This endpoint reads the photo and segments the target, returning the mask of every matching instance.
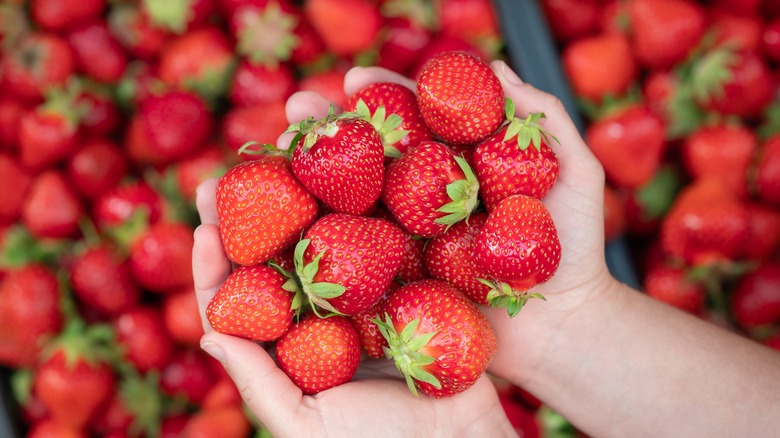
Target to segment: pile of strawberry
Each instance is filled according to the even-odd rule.
[[[220,179],[216,190],[220,235],[227,257],[238,266],[210,302],[206,314],[214,330],[272,344],[279,367],[308,395],[351,381],[363,350],[372,358],[392,358],[412,389],[436,397],[449,397],[470,387],[484,372],[497,344],[494,332],[474,303],[504,308],[514,317],[529,298],[539,296],[530,290],[555,275],[562,251],[551,215],[540,200],[556,182],[560,165],[540,124],[541,113],[518,119],[495,74],[485,62],[465,52],[449,51],[434,55],[422,68],[414,91],[394,83],[373,83],[350,96],[344,113],[332,110],[322,119],[311,118],[292,125],[287,131],[296,133],[289,150],[259,150],[260,157],[232,167]]]
[[[647,0],[605,1],[542,0],[542,4],[560,48],[563,66],[587,118],[586,141],[606,169],[607,183],[607,236],[625,235],[634,253],[643,289],[653,297],[691,313],[710,319],[769,346],[780,349],[780,143],[777,94],[780,75],[780,8],[776,1],[752,0]]]
[[[288,125],[284,111],[285,99],[298,90],[315,90],[343,108],[348,106],[342,78],[351,65],[379,65],[413,78],[435,53],[458,49],[488,60],[500,57],[502,39],[490,0],[180,0],[82,0],[10,0],[0,3],[0,372],[5,392],[10,379],[16,401],[8,413],[31,436],[207,436],[242,437],[261,427],[245,412],[238,392],[220,365],[198,349],[202,328],[194,295],[191,271],[192,232],[199,222],[194,206],[195,188],[205,178],[222,175],[228,168],[253,157],[236,152],[248,141],[271,143]],[[398,276],[422,271],[423,265],[400,266]],[[410,238],[403,244],[421,250],[423,241]],[[478,226],[484,213],[474,213],[468,224]]]

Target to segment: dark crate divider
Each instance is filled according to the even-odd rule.
[[[22,436],[20,428],[20,420],[16,417],[18,416],[11,393],[9,384],[11,372],[5,368],[0,368],[0,438],[19,438]]]
[[[585,122],[577,107],[576,101],[562,67],[559,53],[547,24],[546,18],[540,8],[538,0],[494,0],[509,59],[512,66],[524,81],[540,89],[556,96],[563,104],[580,133],[584,132]],[[621,238],[606,245],[605,252],[607,264],[612,275],[622,282],[637,289],[640,287],[631,259],[626,240]]]

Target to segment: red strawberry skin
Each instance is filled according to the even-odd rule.
[[[217,208],[220,226],[220,235],[227,255],[232,261],[245,266],[265,263],[299,238],[301,232],[317,218],[318,206],[316,200],[295,178],[290,169],[289,161],[282,157],[265,157],[237,165],[230,169],[220,178],[217,189]]]
[[[377,359],[385,357],[383,347],[387,347],[387,342],[378,329],[377,325],[372,320],[383,317],[384,307],[388,296],[395,290],[401,287],[401,283],[394,281],[390,283],[386,292],[381,296],[377,300],[372,306],[365,310],[349,317],[350,322],[354,325],[358,333],[362,348],[369,357]]]
[[[687,312],[694,314],[700,314],[704,306],[706,295],[704,288],[699,284],[686,278],[687,272],[684,268],[660,264],[649,269],[645,276],[644,283],[646,293],[650,296],[660,301]]]
[[[291,327],[276,343],[276,356],[279,366],[301,390],[305,394],[312,395],[347,382],[352,379],[360,361],[361,349],[359,338],[356,330],[345,316],[336,316],[321,318],[310,315]]]
[[[211,131],[212,119],[204,101],[194,94],[182,91],[170,91],[158,96],[151,96],[142,102],[140,108],[140,115],[150,147],[165,163],[188,157],[202,147]]]
[[[561,248],[554,222],[549,212],[541,201],[524,195],[513,195],[503,200],[489,216],[478,235],[474,251],[474,259],[478,268],[490,276],[500,281],[508,283],[512,288],[523,291],[548,280],[556,273],[561,256]]]
[[[745,275],[739,280],[731,300],[731,308],[738,323],[743,327],[751,328],[780,321],[780,265],[776,262],[767,262],[759,266],[756,270]]]
[[[297,179],[315,196],[334,212],[359,215],[367,212],[379,198],[382,192],[384,172],[384,149],[381,138],[372,124],[362,119],[350,118],[327,120],[302,137],[292,154],[292,170]]]
[[[514,194],[521,194],[542,199],[551,188],[557,180],[560,170],[559,162],[556,155],[543,139],[539,149],[529,144],[523,149],[518,145],[516,136],[505,141],[506,126],[495,134],[476,146],[473,153],[472,161],[474,170],[480,183],[480,195],[489,212],[505,198]]]
[[[423,392],[436,398],[450,397],[471,387],[484,372],[496,349],[497,343],[495,333],[486,318],[471,301],[457,289],[448,283],[439,280],[428,279],[405,285],[392,293],[388,298],[384,312],[388,314],[398,334],[413,320],[419,318],[420,322],[413,337],[436,332],[432,339],[418,351],[434,358],[434,362],[422,368],[434,375],[442,385],[439,389],[428,383],[419,381],[415,382]]]
[[[232,272],[209,303],[206,314],[211,325],[216,331],[263,342],[274,341],[283,335],[291,325],[293,316],[292,301],[293,294],[282,288],[286,280],[279,272],[265,265],[238,267]]]
[[[144,304],[135,307],[123,313],[113,320],[113,325],[116,333],[119,346],[123,349],[124,359],[134,366],[139,373],[145,373],[151,370],[161,371],[171,360],[175,350],[171,335],[167,332],[161,310],[149,304]]]
[[[133,307],[140,301],[141,293],[131,275],[128,264],[120,258],[118,252],[107,246],[102,245],[89,248],[75,258],[70,268],[72,286],[74,293],[83,303],[105,315],[117,315]]]
[[[327,300],[336,310],[347,315],[353,315],[370,307],[385,291],[399,270],[404,248],[404,234],[398,227],[383,219],[342,214],[329,214],[317,220],[305,234],[305,238],[312,239],[303,256],[304,263],[309,264],[320,252],[325,251],[319,262],[319,268],[312,281],[339,284],[346,288],[342,295]]]
[[[77,233],[79,228],[78,222],[83,212],[83,206],[75,191],[59,170],[48,170],[38,175],[29,187],[28,196],[22,210],[22,221],[31,233],[37,237],[44,238],[63,238],[70,237]]]
[[[668,68],[683,60],[699,42],[706,29],[706,19],[703,8],[695,2],[684,0],[633,0],[629,3],[628,10],[631,22],[633,50],[638,61],[644,66],[650,69],[663,69]]]
[[[746,126],[735,124],[719,124],[704,126],[693,133],[684,140],[682,151],[683,155],[683,163],[689,174],[696,178],[714,177],[722,179],[728,187],[733,188],[735,194],[741,197],[747,196],[747,176],[748,170],[758,149],[758,140],[754,132]]]
[[[152,292],[167,293],[192,284],[192,259],[191,254],[194,241],[192,228],[188,225],[182,223],[162,222],[149,227],[130,247],[130,267],[133,277],[140,286]]]
[[[753,183],[757,194],[760,200],[771,206],[776,207],[780,206],[780,136],[776,135],[767,139],[761,147],[758,163],[756,165],[755,177]]]
[[[486,63],[478,58],[465,52],[449,51],[432,57],[423,68],[417,80],[417,91],[418,105],[424,120],[432,133],[448,142],[456,144],[475,144],[485,139],[496,131],[504,120],[504,94],[499,80]]]

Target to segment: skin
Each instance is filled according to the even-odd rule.
[[[526,389],[590,436],[767,436],[775,432],[780,411],[780,353],[659,302],[618,282],[609,274],[604,257],[603,212],[604,173],[598,160],[592,155],[558,99],[523,82],[500,60],[490,64],[522,118],[530,112],[545,112],[544,128],[561,141],[552,145],[560,160],[561,175],[543,201],[553,216],[562,246],[562,259],[555,277],[531,290],[544,295],[547,301],[531,299],[517,317],[510,319],[502,309],[483,309],[497,333],[498,349],[487,371]],[[331,436],[371,435],[434,436],[513,436],[490,379],[484,377],[470,389],[450,399],[414,398],[385,361],[369,361],[363,364],[355,381],[310,397],[304,396],[276,366],[265,350],[255,343],[213,332],[202,312],[231,269],[219,241],[214,197],[216,180],[211,179],[199,186],[197,201],[202,223],[196,231],[193,258],[195,283],[206,332],[200,346],[223,363],[250,408],[276,437],[316,433]],[[413,81],[376,67],[353,68],[344,79],[348,96],[369,83],[390,80],[414,89]],[[287,102],[287,116],[290,121],[326,115],[329,103],[315,93],[297,92]],[[289,138],[281,136],[279,145],[289,144]]]

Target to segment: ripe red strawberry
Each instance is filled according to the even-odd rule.
[[[170,87],[188,90],[197,94],[206,101],[211,103],[227,94],[235,67],[235,60],[231,44],[227,37],[220,28],[210,26],[187,32],[167,44],[160,54],[159,63],[159,78]]]
[[[66,168],[68,178],[80,195],[88,199],[95,199],[106,193],[118,185],[128,172],[128,162],[119,145],[109,138],[91,138],[83,142],[76,152],[67,159]]]
[[[448,283],[439,280],[428,279],[403,286],[389,296],[385,307],[383,320],[376,321],[389,346],[385,351],[388,358],[395,360],[395,364],[406,380],[410,390],[417,395],[417,387],[427,395],[437,398],[450,397],[471,387],[483,374],[496,349],[497,341],[493,330],[486,318],[460,291]]]
[[[233,107],[227,111],[222,122],[222,134],[228,149],[237,152],[247,142],[257,142],[263,144],[275,144],[280,134],[290,126],[286,117],[284,100],[272,102],[244,107]],[[242,154],[238,156],[244,160],[256,159],[256,155]]]
[[[199,405],[205,398],[211,388],[216,382],[216,378],[211,371],[208,361],[212,359],[206,355],[199,349],[185,348],[176,350],[173,357],[162,370],[160,376],[160,387],[165,394],[174,397],[179,397],[195,405]]]
[[[740,278],[731,299],[731,309],[736,320],[742,327],[751,328],[780,321],[780,264],[773,262],[767,262],[762,264],[755,270],[746,274]]]
[[[274,66],[254,65],[243,59],[237,67],[230,86],[229,95],[230,100],[234,105],[242,107],[259,105],[278,102],[283,102],[298,89],[294,69],[290,63],[280,63]]]
[[[562,53],[562,61],[564,69],[575,93],[580,97],[596,102],[600,102],[606,97],[622,96],[637,79],[638,69],[627,37],[619,33],[606,32],[582,38],[566,45]]]
[[[188,224],[171,222],[161,222],[147,228],[135,239],[130,248],[129,263],[132,275],[136,282],[143,288],[150,291],[160,293],[168,293],[192,284],[192,248],[194,240],[192,228]]]
[[[687,312],[698,315],[703,311],[706,298],[706,293],[703,285],[690,278],[686,269],[662,263],[651,264],[651,268],[646,272],[644,280],[644,289],[647,294],[655,299]]]
[[[413,13],[402,16],[384,17],[384,37],[379,48],[378,58],[376,65],[412,78],[410,71],[412,66],[416,63],[418,55],[433,39],[432,23],[424,24],[419,22],[434,21],[424,19],[420,20],[420,15]],[[413,3],[419,5],[421,3]]]
[[[191,347],[197,347],[204,332],[200,317],[199,309],[194,287],[186,287],[177,291],[164,295],[162,303],[162,309],[165,325],[173,340],[179,344]]]
[[[334,213],[319,218],[307,231],[294,250],[295,268],[302,287],[302,291],[315,307],[315,312],[319,309],[351,315],[361,312],[371,306],[385,291],[399,269],[403,251],[404,239],[403,234],[399,228],[387,221],[376,218]]]
[[[111,6],[108,18],[110,29],[126,50],[135,58],[146,60],[156,59],[162,49],[174,36],[170,31],[154,26],[150,18],[138,4],[125,3]]]
[[[80,126],[85,134],[95,136],[109,136],[115,134],[121,125],[124,117],[121,113],[111,87],[93,86],[86,85],[82,90],[77,99],[78,105],[86,109],[80,121]]]
[[[26,367],[34,365],[38,360],[41,349],[49,337],[59,332],[64,321],[59,307],[61,299],[59,285],[55,274],[47,267],[37,264],[30,264],[15,270],[10,270],[0,284],[0,363],[10,367]]]
[[[128,57],[124,49],[119,42],[111,33],[106,22],[98,19],[81,24],[70,30],[66,36],[68,42],[73,50],[74,59],[79,70],[91,78],[101,82],[115,84],[121,79],[128,62]]]
[[[733,188],[735,194],[741,197],[747,196],[747,173],[757,151],[758,141],[754,132],[746,126],[739,124],[717,124],[704,126],[693,133],[684,140],[682,151],[683,164],[690,175],[695,178],[703,178],[712,177],[722,179],[728,187]]]
[[[438,54],[431,58],[423,68],[417,80],[417,98],[421,114],[431,132],[447,142],[458,144],[471,144],[480,142],[494,133],[504,120],[504,94],[499,80],[486,63],[475,56],[464,52],[451,51]]]
[[[684,60],[699,43],[704,33],[707,21],[702,6],[689,0],[632,0],[628,6],[631,26],[633,51],[638,61],[644,66],[650,69],[666,69]]]
[[[230,30],[236,41],[236,52],[254,65],[262,65],[271,67],[291,59],[293,51],[303,43],[302,38],[298,35],[301,21],[305,20],[301,12],[290,0],[276,1],[242,2],[229,14]]]
[[[22,39],[17,46],[4,56],[2,62],[3,78],[7,91],[26,100],[37,101],[52,87],[62,87],[75,72],[75,64],[71,50],[66,41],[61,37],[51,34],[39,32],[32,32]]]
[[[211,300],[206,311],[206,315],[212,327],[219,332],[263,342],[274,341],[283,335],[291,325],[294,312],[293,303],[293,291],[285,288],[286,277],[272,268],[264,265],[241,266],[231,273]]]
[[[204,101],[194,94],[182,91],[170,91],[158,96],[151,96],[142,102],[140,108],[140,115],[151,149],[160,156],[166,163],[188,157],[202,147],[211,132],[212,122],[211,115]]]
[[[762,36],[762,31],[765,25],[762,19],[757,15],[738,15],[722,8],[711,8],[708,13],[709,27],[715,31],[716,37],[714,42],[714,46],[719,46],[730,45],[735,49],[753,52],[758,52],[760,48]]]
[[[463,158],[455,156],[444,144],[433,141],[425,141],[410,150],[404,155],[391,163],[386,171],[382,200],[393,215],[406,230],[417,236],[427,238],[443,233],[448,227],[468,217],[478,205],[479,184],[472,170]]]
[[[70,426],[77,430],[83,430],[95,418],[102,406],[112,398],[115,390],[116,382],[114,371],[110,363],[115,345],[111,343],[113,334],[109,326],[97,325],[85,327],[83,321],[75,321],[70,324],[61,335],[51,343],[43,354],[42,361],[36,368],[33,385],[35,391],[53,419],[59,423]]]
[[[350,321],[357,330],[361,345],[363,349],[369,357],[377,359],[385,357],[383,348],[388,346],[387,342],[379,330],[377,325],[373,320],[383,317],[384,307],[388,297],[395,290],[402,286],[398,281],[392,281],[387,289],[376,301],[371,307],[356,314],[348,317]]]
[[[474,259],[474,252],[477,236],[487,220],[488,216],[485,212],[479,212],[472,215],[469,220],[458,223],[442,234],[429,240],[425,247],[424,258],[425,265],[432,277],[445,281],[453,285],[473,301],[479,304],[488,304],[487,295],[491,288],[477,279],[487,277],[476,265]]]
[[[183,198],[187,201],[194,202],[198,185],[206,179],[221,176],[226,170],[226,164],[218,145],[208,145],[203,150],[189,158],[180,161],[174,164],[172,168],[176,182],[176,188]]]
[[[752,185],[760,200],[775,207],[780,206],[780,136],[773,136],[765,141],[760,148]]]
[[[660,166],[667,146],[663,121],[645,105],[632,105],[615,111],[589,125],[585,133],[586,141],[592,151],[603,165],[607,179],[619,188],[636,188],[649,182]]]
[[[780,17],[776,17],[766,23],[763,29],[760,45],[761,53],[769,62],[776,62],[780,61]]]
[[[557,41],[562,42],[579,39],[597,29],[599,25],[599,20],[603,12],[600,0],[543,0],[540,2],[550,27],[551,32]]]
[[[162,370],[172,358],[174,350],[174,344],[166,328],[160,309],[149,304],[142,304],[123,313],[113,320],[113,327],[117,336],[117,342],[123,353],[123,358],[133,365],[137,371],[144,374],[152,370]]]
[[[468,43],[457,37],[440,33],[435,33],[432,38],[416,55],[410,71],[409,77],[414,78],[419,78],[422,71],[430,60],[439,55],[449,52],[464,52],[476,57],[486,62],[493,59],[486,54],[478,47]]]
[[[373,47],[381,29],[382,19],[379,9],[368,0],[311,0],[304,3],[303,10],[306,17],[322,39],[326,47],[335,54],[342,57],[350,57],[367,51]]]
[[[296,180],[291,171],[289,162],[285,157],[273,156],[246,162],[233,167],[220,178],[217,189],[217,210],[219,219],[221,239],[228,257],[234,262],[245,266],[265,263],[299,238],[302,231],[316,219],[318,212],[318,206],[315,198]]]
[[[52,91],[48,100],[23,116],[20,121],[19,138],[20,161],[27,167],[33,170],[40,170],[53,164],[60,162],[70,155],[78,146],[80,120],[84,113],[83,107],[75,104],[74,89]]]
[[[301,390],[304,394],[312,395],[347,382],[351,380],[359,364],[361,352],[360,341],[356,330],[346,317],[340,316],[320,318],[310,314],[299,322],[293,324],[290,328],[276,343],[276,358],[279,366]]]
[[[509,123],[474,148],[471,162],[479,182],[481,199],[490,213],[503,199],[514,194],[521,194],[539,199],[543,198],[557,180],[560,171],[558,157],[548,145],[550,140],[547,133],[539,126],[539,121],[544,115],[540,113],[531,114],[525,119],[516,118],[514,114],[514,106],[508,98],[506,113]]]
[[[48,170],[36,176],[28,190],[27,197],[22,208],[21,219],[30,233],[40,238],[64,238],[71,237],[79,231],[79,221],[84,211],[82,204],[75,191],[61,172],[57,170]]]
[[[550,213],[539,200],[523,195],[513,195],[504,199],[491,213],[477,236],[473,256],[477,268],[487,275],[482,280],[493,288],[488,294],[487,299],[494,307],[506,307],[510,316],[515,316],[530,297],[542,297],[528,290],[550,279],[556,273],[561,257],[561,247],[556,228]],[[531,247],[528,242],[535,242]]]
[[[115,228],[127,223],[139,214],[143,215],[144,223],[153,224],[157,223],[162,216],[164,201],[161,195],[149,186],[149,184],[140,179],[124,182],[98,197],[93,204],[93,220],[100,231],[106,231],[111,228]]]
[[[449,0],[445,2],[441,1],[434,2],[434,12],[438,20],[440,32],[445,35],[451,35],[480,48],[492,58],[496,56],[501,46],[502,37],[499,29],[497,16],[492,1],[488,0]]]
[[[359,90],[349,98],[345,110],[360,114],[372,123],[382,136],[386,156],[396,157],[405,153],[411,148],[423,141],[433,140],[432,135],[425,124],[417,104],[416,97],[413,91],[399,84],[386,82],[379,82],[367,86]],[[394,115],[400,118],[400,122],[390,122]]]
[[[137,305],[140,300],[141,294],[131,275],[127,261],[122,258],[116,249],[104,244],[88,247],[75,257],[70,268],[70,275],[73,292],[81,302],[104,315],[110,316],[119,314]]]
[[[55,420],[45,418],[31,423],[26,438],[49,438],[53,437],[62,438],[87,438],[87,434],[82,431],[60,423]]]
[[[780,247],[780,210],[767,205],[763,203],[753,202],[748,202],[745,206],[748,212],[749,221],[750,235],[743,245],[740,258],[748,260],[763,260],[771,257]]]
[[[380,136],[371,123],[348,113],[336,114],[332,107],[329,115],[323,119],[317,120],[310,118],[290,127],[287,132],[298,132],[300,138],[292,153],[292,170],[295,176],[307,190],[334,212],[358,215],[365,214],[379,198],[382,192],[384,173],[384,148]]]
[[[0,153],[0,187],[14,187],[13,191],[9,189],[0,191],[0,224],[7,225],[15,222],[20,216],[27,196],[27,192],[33,180],[33,176],[31,172],[22,167],[14,157],[10,154]]]
[[[19,139],[19,126],[21,118],[29,111],[28,105],[13,97],[0,97],[0,150],[14,150],[18,147]],[[0,84],[2,84],[2,79],[0,79]]]
[[[243,438],[250,435],[252,431],[252,426],[244,410],[241,406],[224,406],[216,408],[200,410],[193,414],[186,422],[180,431],[175,431],[170,435],[163,434],[163,436],[179,436],[183,438],[206,438],[215,436],[219,436],[225,438]]]
[[[423,253],[429,239],[420,238],[410,233],[403,228],[384,204],[380,203],[377,209],[373,214],[373,217],[384,219],[396,225],[402,232],[404,236],[404,248],[400,267],[396,276],[396,280],[404,284],[430,277],[428,271],[424,263]]]
[[[683,188],[661,224],[660,239],[664,252],[671,256],[682,260],[689,265],[694,265],[733,261],[737,258],[745,241],[750,236],[749,220],[744,204],[738,200],[727,186],[718,179],[709,178],[695,181]]]
[[[62,31],[82,23],[94,20],[100,17],[106,5],[106,0],[86,0],[73,5],[67,5],[57,0],[32,0],[30,3],[30,12],[35,23],[44,29],[51,31]]]

